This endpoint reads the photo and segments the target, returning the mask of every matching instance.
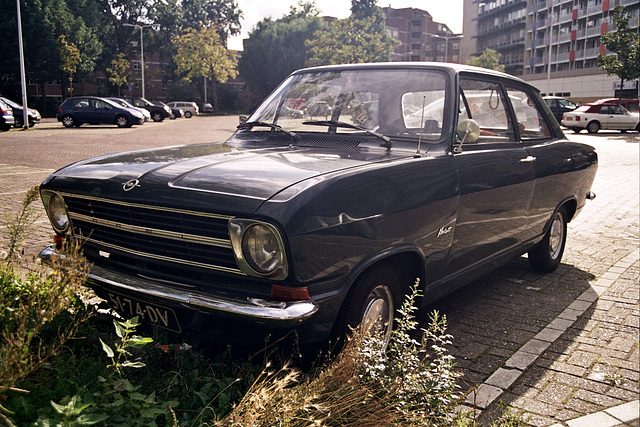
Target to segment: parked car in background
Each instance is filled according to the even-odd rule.
[[[11,107],[9,106],[0,99],[0,131],[6,131],[10,130],[13,125],[14,121],[13,114]]]
[[[153,104],[160,107],[167,108],[171,111],[170,119],[174,119],[183,117],[184,113],[182,109],[169,107],[168,105],[163,102],[159,101],[154,101]]]
[[[128,127],[144,123],[144,116],[139,111],[121,106],[107,99],[98,97],[73,97],[65,100],[58,109],[57,114],[57,120],[62,123],[65,127],[78,127],[85,123],[92,124],[114,124],[120,127]]]
[[[190,118],[195,115],[199,115],[199,108],[195,102],[175,101],[166,104],[171,108],[177,108],[182,110],[185,118]]]
[[[640,111],[639,104],[639,100],[637,99],[621,98],[623,99],[615,98],[609,98],[605,99],[600,99],[592,104],[598,104],[609,105],[613,104],[622,106],[630,112],[633,113],[639,113]]]
[[[204,103],[199,107],[199,111],[202,113],[207,113],[207,114],[215,112],[213,107],[212,104],[208,103]]]
[[[560,265],[568,231],[567,225],[585,206],[597,168],[597,155],[591,146],[567,140],[536,88],[513,76],[485,69],[452,64],[411,62],[318,67],[295,72],[259,106],[227,141],[116,154],[79,162],[52,173],[40,186],[41,197],[59,242],[79,242],[91,267],[88,282],[118,313],[176,331],[215,320],[220,325],[246,324],[249,328],[268,327],[277,334],[295,330],[303,344],[346,333],[350,327],[363,323],[389,336],[395,313],[416,279],[420,279],[421,307],[450,293],[526,252],[533,270],[550,273]],[[282,116],[286,99],[302,99],[307,109],[319,104],[330,112],[330,117]],[[40,253],[44,260],[54,258],[60,249],[53,246]]]
[[[567,99],[561,97],[553,96],[545,96],[543,99],[549,107],[554,116],[558,123],[561,123],[563,114],[566,112],[574,111],[579,105]]]
[[[14,121],[14,125],[16,128],[20,128],[24,127],[24,109],[22,105],[9,99],[4,97],[0,97],[1,101],[10,106],[13,112]],[[28,108],[28,126],[32,127],[41,121],[41,116],[37,109]]]
[[[636,130],[640,131],[639,114],[630,112],[620,105],[612,103],[586,104],[581,106],[575,110],[564,114],[562,124],[577,133],[584,129],[591,133],[596,133],[600,130],[619,130],[623,132],[631,130]]]
[[[121,107],[133,109],[139,111],[144,117],[144,121],[147,122],[151,120],[151,116],[149,111],[147,109],[139,107],[136,107],[121,98],[109,97],[110,98],[106,98],[121,106]]]
[[[161,122],[166,118],[170,117],[172,113],[170,108],[167,106],[159,106],[155,105],[151,102],[144,98],[124,97],[123,99],[129,103],[136,107],[147,109],[150,113],[151,117],[154,122]]]

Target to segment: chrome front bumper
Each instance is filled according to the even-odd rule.
[[[172,305],[216,315],[229,316],[274,327],[292,327],[307,320],[319,310],[317,304],[312,301],[296,301],[290,302],[272,301],[254,298],[238,299],[224,298],[191,289],[176,289],[154,279],[126,275],[94,265],[88,275],[88,281],[92,284],[100,287],[127,294],[133,293],[140,296],[172,303]],[[53,246],[42,250],[39,257],[46,263],[51,264],[56,257],[61,256]]]

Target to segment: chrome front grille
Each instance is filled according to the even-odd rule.
[[[153,261],[160,261],[239,274],[243,274],[236,264],[228,231],[229,216],[116,201],[94,197],[63,194],[72,223],[74,235],[85,240],[85,244],[99,251],[124,253],[144,258],[152,266]]]

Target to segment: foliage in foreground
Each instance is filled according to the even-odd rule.
[[[444,346],[450,343],[451,336],[445,334],[446,319],[433,312],[429,329],[423,331],[421,342],[411,337],[417,327],[414,302],[417,295],[417,283],[399,312],[398,328],[394,331],[385,352],[385,341],[381,335],[357,331],[331,365],[314,375],[304,379],[298,371],[285,367],[274,372],[265,371],[241,401],[226,418],[214,425],[219,426],[253,425],[270,426],[356,426],[402,425],[407,426],[452,426],[461,415],[455,415],[454,406],[461,396],[457,389],[453,358],[447,354]]]
[[[138,319],[105,322],[94,307],[88,305],[79,297],[87,268],[75,249],[51,268],[22,273],[18,248],[34,216],[30,204],[38,198],[35,187],[29,193],[19,214],[7,221],[10,256],[0,267],[0,422],[4,425],[70,426],[79,425],[106,425],[149,426],[158,425],[273,426],[371,426],[392,425],[475,426],[475,420],[454,410],[460,395],[453,358],[444,350],[452,338],[445,333],[446,319],[433,312],[429,329],[423,330],[420,341],[413,338],[417,331],[414,301],[417,296],[417,284],[399,312],[398,326],[387,346],[379,335],[356,332],[341,353],[326,366],[307,375],[286,366],[272,371],[261,363],[241,361],[224,352],[207,361],[192,345],[174,342],[165,334],[154,331],[154,339],[137,335]],[[518,414],[496,421],[493,426],[523,426]]]

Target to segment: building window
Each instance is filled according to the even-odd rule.
[[[132,61],[133,69],[136,70],[140,70],[141,68],[141,66],[140,61]]]

